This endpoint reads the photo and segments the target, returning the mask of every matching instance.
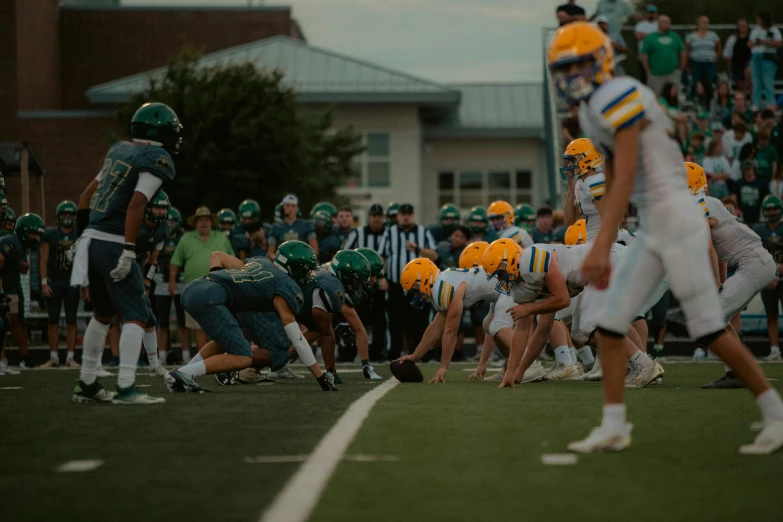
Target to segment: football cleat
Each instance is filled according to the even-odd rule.
[[[370,365],[366,365],[362,367],[363,374],[365,379],[372,380],[382,380],[383,378],[374,372],[374,368]]]
[[[239,371],[234,371],[232,372],[224,372],[215,374],[215,378],[219,385],[224,386],[239,385]]]
[[[203,393],[209,391],[202,388],[188,375],[183,373],[178,370],[173,370],[167,373],[164,377],[169,392],[196,393]]]
[[[21,361],[19,365],[20,369],[31,369],[35,367],[35,366],[29,354],[24,356],[23,356]]]
[[[780,350],[772,350],[770,353],[764,360],[768,362],[780,362],[782,359]]]
[[[543,380],[547,381],[564,380],[569,380],[580,376],[578,365],[572,365],[566,366],[561,364],[557,364],[544,375]]]
[[[110,372],[106,370],[103,366],[99,364],[98,368],[97,368],[95,373],[97,377],[112,377],[115,375]]]
[[[74,389],[72,399],[75,402],[89,403],[90,402],[111,402],[114,395],[103,388],[97,379],[91,384],[87,385],[83,381],[79,380]]]
[[[143,405],[164,403],[166,399],[159,397],[150,396],[141,392],[133,385],[126,388],[123,388],[118,385],[116,388],[116,392],[112,400],[112,404],[119,405]]]
[[[590,371],[583,376],[582,380],[594,382],[601,381],[603,378],[602,366],[600,358],[596,358],[596,360],[593,366]]]
[[[707,356],[706,351],[702,348],[698,347],[694,352],[693,357],[692,356],[693,361],[701,361],[705,360]]]
[[[252,367],[248,367],[239,372],[238,377],[238,381],[243,384],[273,384],[276,382],[269,378],[257,369]]]
[[[525,372],[522,379],[521,383],[525,383],[538,382],[543,380],[548,373],[545,367],[541,363],[540,361],[536,360],[531,365]]]
[[[40,368],[58,368],[60,365],[59,360],[53,359],[51,359],[41,365],[40,364]]]
[[[732,372],[727,372],[725,375],[712,382],[701,386],[700,389],[737,389],[746,388],[745,383],[741,380]]]
[[[10,369],[6,360],[2,360],[1,362],[0,360],[0,375],[18,375],[20,372]]]
[[[765,424],[763,429],[756,438],[753,444],[740,446],[739,453],[745,455],[765,455],[773,453],[779,450],[783,445],[783,421],[776,421]]]
[[[276,371],[267,373],[267,376],[272,379],[303,379],[304,377],[296,374],[290,370],[289,366],[285,366]]]
[[[506,369],[502,368],[499,372],[495,373],[495,374],[485,378],[484,381],[493,382],[502,382],[505,376]]]
[[[162,365],[159,364],[154,367],[150,366],[149,371],[149,375],[152,377],[166,376],[167,371]]]
[[[632,424],[626,423],[625,429],[615,430],[610,429],[602,425],[592,430],[586,439],[568,444],[567,449],[570,451],[584,454],[598,452],[619,452],[624,450],[630,446],[631,438]]]
[[[71,359],[66,362],[66,366],[69,368],[75,369],[79,369],[81,366],[80,364],[73,359]]]

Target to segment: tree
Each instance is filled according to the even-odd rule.
[[[177,179],[165,187],[174,205],[187,215],[203,204],[215,211],[223,207],[235,209],[241,200],[252,197],[260,203],[265,217],[271,219],[274,206],[289,192],[299,195],[301,207],[306,211],[315,201],[335,198],[335,190],[351,173],[351,158],[362,152],[361,139],[352,128],[334,129],[332,110],[318,113],[304,109],[297,101],[296,92],[283,84],[283,75],[278,71],[261,71],[251,64],[238,64],[221,67],[198,67],[199,54],[187,49],[169,63],[163,80],[152,81],[147,90],[135,96],[117,112],[121,128],[129,129],[130,119],[140,105],[149,101],[165,102],[176,111],[183,125],[183,142],[175,159]]]

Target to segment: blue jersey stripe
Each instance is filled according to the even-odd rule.
[[[602,114],[606,114],[609,111],[615,106],[622,102],[624,99],[632,94],[636,91],[636,87],[633,86],[616,98],[602,109]]]
[[[534,269],[534,265],[537,253],[537,248],[533,246],[531,253],[531,259],[529,267],[529,272],[531,272],[532,273]]]
[[[646,112],[642,111],[641,112],[618,127],[615,132],[618,132],[633,125],[634,124],[645,117],[645,113]]]

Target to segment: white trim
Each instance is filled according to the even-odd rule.
[[[395,379],[390,379],[362,396],[351,405],[321,441],[306,461],[292,477],[271,505],[262,514],[259,522],[303,522],[307,520],[315,507],[334,470],[374,405],[387,393],[400,383]]]

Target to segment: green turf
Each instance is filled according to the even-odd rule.
[[[736,447],[754,439],[747,425],[758,418],[757,409],[747,391],[700,391],[697,386],[719,375],[721,366],[713,364],[668,364],[665,386],[627,392],[631,420],[636,425],[632,449],[621,455],[580,456],[577,466],[553,467],[540,464],[542,453],[562,453],[567,442],[585,436],[599,419],[601,393],[599,384],[570,382],[523,385],[514,390],[497,390],[491,383],[470,383],[464,366],[453,365],[446,385],[399,385],[376,405],[346,453],[397,457],[397,462],[340,462],[313,515],[312,521],[487,521],[513,517],[518,520],[649,521],[685,520],[692,522],[722,519],[759,522],[781,520],[777,493],[783,483],[783,454],[767,457],[740,457]],[[138,383],[154,385],[143,390],[167,397],[163,406],[131,407],[73,404],[69,399],[75,371],[32,371],[0,378],[0,387],[22,386],[23,390],[0,390],[0,489],[3,493],[1,520],[154,521],[256,521],[300,463],[246,464],[245,457],[309,454],[350,403],[372,388],[357,372],[341,374],[348,383],[336,394],[323,394],[311,378],[268,386],[219,387],[208,377],[199,380],[215,393],[194,396],[166,393],[160,379],[149,378],[141,369]],[[103,466],[88,473],[56,473],[55,468],[68,460],[103,459]],[[764,365],[769,376],[783,380],[783,365]],[[422,365],[425,375],[433,374],[437,366]]]
[[[347,453],[395,455],[400,462],[340,462],[312,520],[381,521],[415,520],[440,521],[528,520],[631,521],[712,521],[716,520],[781,521],[780,492],[783,482],[783,455],[752,457],[738,455],[737,447],[754,439],[748,424],[759,419],[755,403],[745,390],[698,390],[698,386],[721,374],[720,365],[668,365],[664,386],[627,391],[629,417],[635,426],[632,448],[624,454],[580,456],[577,466],[546,466],[539,461],[543,453],[563,453],[568,441],[583,438],[600,419],[601,388],[599,384],[572,382],[531,384],[500,391],[489,383],[469,383],[468,372],[450,370],[446,385],[400,385],[376,406]],[[783,379],[783,365],[765,365],[769,376]],[[435,366],[424,365],[425,377],[435,372]]]
[[[200,395],[168,394],[161,378],[147,377],[147,369],[140,369],[137,383],[153,385],[143,391],[166,397],[166,404],[150,406],[122,406],[72,403],[70,394],[78,374],[74,371],[27,371],[18,376],[0,376],[0,387],[23,386],[22,390],[0,390],[0,487],[2,502],[0,520],[15,521],[68,520],[87,521],[257,521],[263,507],[272,500],[299,465],[295,462],[269,465],[244,463],[245,456],[308,454],[353,401],[372,388],[359,373],[344,373],[343,379],[357,384],[341,386],[338,393],[323,393],[312,378],[266,386],[219,387],[210,376],[198,380],[214,393]],[[68,460],[103,459],[103,466],[89,473],[56,473],[55,468]]]

